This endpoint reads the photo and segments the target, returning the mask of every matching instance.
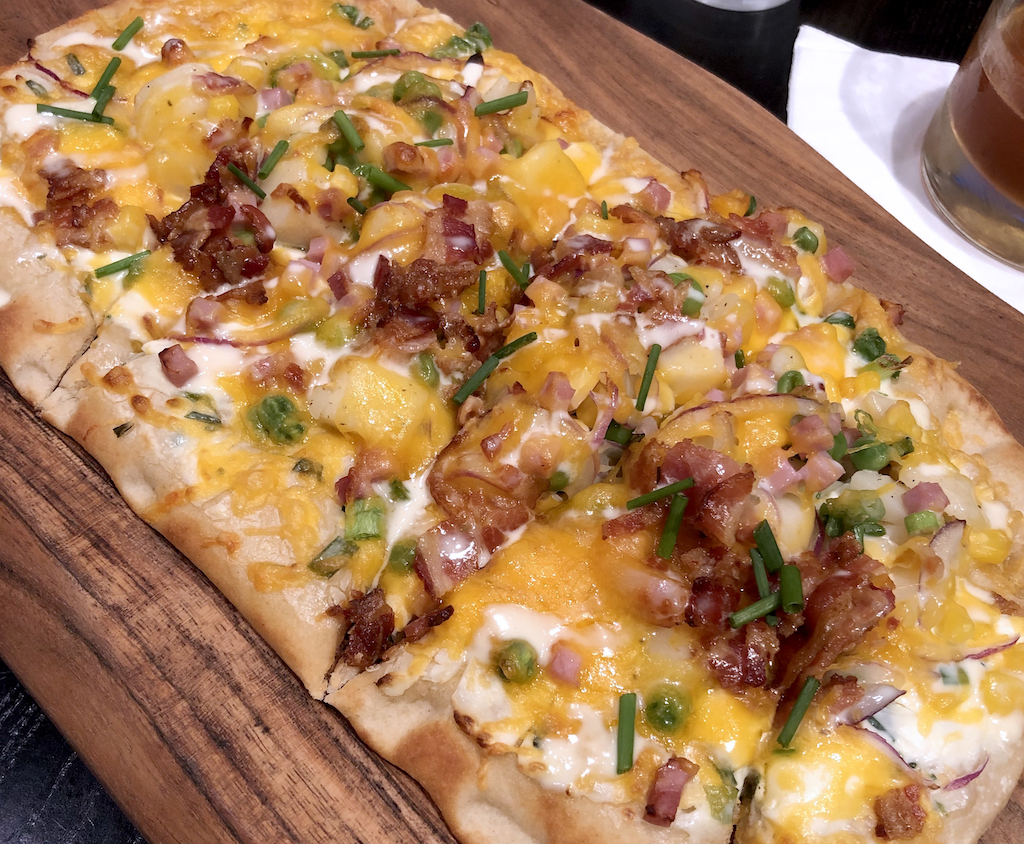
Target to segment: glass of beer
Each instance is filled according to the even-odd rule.
[[[1024,269],[1024,0],[996,0],[989,10],[927,132],[922,150],[922,168],[925,185],[935,205],[955,228],[981,248],[1012,265]]]

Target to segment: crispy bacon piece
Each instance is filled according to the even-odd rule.
[[[859,554],[838,567],[816,586],[804,582],[805,598],[804,625],[787,639],[780,657],[781,681],[777,686],[783,690],[792,688],[807,676],[821,677],[838,656],[855,644],[893,610],[895,605],[892,583],[878,562],[863,554]]]
[[[374,274],[374,285],[376,296],[370,316],[374,324],[380,325],[403,308],[419,313],[440,299],[456,296],[477,280],[477,266],[469,261],[462,261],[452,264],[444,264],[424,258],[418,258],[406,267],[391,263],[385,256],[380,256]]]
[[[337,481],[335,486],[339,499],[343,504],[367,497],[373,492],[372,485],[376,482],[398,476],[395,456],[389,451],[373,447],[362,449],[358,454],[354,463],[348,474]]]
[[[786,219],[783,215],[773,212],[763,212],[755,217],[743,217],[731,213],[728,223],[742,232],[742,239],[735,244],[737,248],[754,259],[769,263],[781,272],[795,276],[800,274],[796,251],[793,247],[782,244],[779,239],[786,234]]]
[[[692,583],[690,598],[685,611],[685,620],[688,625],[696,627],[716,627],[725,629],[727,618],[737,608],[739,596],[736,590],[723,582],[703,575],[696,578]]]
[[[393,610],[384,599],[384,590],[377,586],[365,595],[357,594],[345,609],[344,614],[350,625],[343,645],[341,657],[346,664],[362,670],[369,667],[378,661],[395,629],[395,619]]]
[[[761,618],[725,635],[720,632],[708,630],[701,637],[705,664],[724,689],[738,693],[752,687],[766,687],[773,677],[775,657],[779,649],[779,641],[775,630]]]
[[[906,311],[906,307],[901,304],[884,299],[880,299],[880,303],[891,321],[896,326],[902,325]]]
[[[655,772],[654,778],[648,793],[644,820],[657,826],[668,827],[675,819],[683,790],[688,782],[698,774],[699,766],[683,757],[673,756]]]
[[[106,187],[106,174],[104,170],[85,170],[66,162],[56,170],[46,170],[43,174],[49,184],[45,210],[36,214],[36,222],[47,221],[54,227],[57,244],[62,247],[71,245],[94,249],[110,245],[112,241],[106,228],[117,216],[119,209],[114,200],[98,195]]]
[[[254,243],[238,236],[234,229],[236,213],[231,193],[240,189],[238,180],[226,167],[232,163],[251,177],[255,175],[258,164],[256,148],[249,140],[222,147],[208,170],[203,183],[191,188],[191,197],[179,208],[161,220],[150,217],[150,226],[160,241],[171,245],[176,261],[199,279],[204,290],[213,290],[225,283],[236,285],[261,275],[269,264],[269,254],[274,242],[274,233],[267,218],[252,204],[242,204],[238,209],[239,216],[253,236]]]
[[[192,78],[193,88],[198,91],[220,95],[227,94],[238,96],[256,95],[256,89],[243,80],[211,71],[200,74],[194,74]]]
[[[190,359],[178,343],[161,351],[158,356],[165,375],[174,386],[180,388],[199,373],[198,365]]]
[[[571,237],[560,239],[547,252],[538,248],[530,258],[536,275],[553,280],[573,280],[578,278],[602,261],[603,257],[612,254],[614,244],[608,240],[597,238],[589,234],[576,234]]]
[[[477,543],[467,531],[459,527],[449,519],[433,527],[420,537],[416,550],[414,566],[430,595],[436,598],[443,596],[478,568],[480,553]]]
[[[741,229],[727,223],[712,223],[698,218],[681,221],[662,216],[655,219],[672,252],[690,263],[718,268],[727,271],[741,271],[741,264],[732,242],[741,236]]]
[[[423,615],[416,616],[403,628],[404,642],[416,642],[425,636],[429,630],[441,624],[454,614],[454,609],[452,605],[446,605]]]
[[[439,264],[452,264],[467,260],[479,264],[487,260],[494,251],[490,243],[491,221],[491,211],[486,202],[476,200],[472,202],[446,194],[442,197],[442,206],[428,212],[426,216],[427,230],[423,253],[424,258]]]
[[[874,811],[877,820],[875,836],[883,840],[908,840],[914,838],[923,831],[927,815],[920,801],[920,786],[910,785],[902,788],[894,788],[875,798]]]

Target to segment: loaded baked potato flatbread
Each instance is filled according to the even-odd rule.
[[[849,285],[854,266],[819,223],[790,208],[763,207],[743,190],[714,196],[697,172],[674,173],[595,120],[513,56],[495,49],[485,25],[465,27],[416,4],[304,2],[287,6],[115,4],[39,38],[27,59],[3,74],[0,221],[6,242],[0,361],[20,392],[100,461],[134,509],[184,551],[262,633],[312,693],[340,709],[375,749],[420,780],[463,840],[846,841],[974,841],[1004,804],[1020,773],[1024,699],[1020,673],[1021,451],[986,402],[947,365],[898,334],[901,310]]]

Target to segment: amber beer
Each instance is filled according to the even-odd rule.
[[[934,203],[950,222],[970,240],[1007,262],[1024,269],[1024,0],[997,0],[987,14],[926,134],[922,155],[924,181]]]

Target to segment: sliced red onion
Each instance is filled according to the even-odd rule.
[[[934,482],[924,482],[909,489],[902,496],[902,501],[908,513],[914,513],[926,510],[941,512],[950,504],[949,500],[939,484]]]
[[[862,686],[862,698],[838,714],[836,722],[850,725],[857,724],[867,718],[876,714],[901,696],[905,694],[907,690],[902,690],[888,684],[869,684]]]
[[[1021,638],[1016,635],[1013,639],[998,645],[990,646],[976,651],[968,652],[963,658],[976,660],[983,659],[1006,650],[1016,644]]]
[[[872,730],[851,724],[852,729],[856,730],[869,741],[872,742],[885,752],[891,758],[905,768],[907,772],[913,775],[915,779],[919,776],[919,772],[908,763],[899,753],[891,743],[878,733]]]
[[[956,778],[942,788],[944,790],[955,790],[964,787],[978,777],[985,770],[990,758],[987,754],[980,767],[974,771]]]
[[[561,372],[550,371],[538,395],[538,405],[551,411],[567,411],[574,396],[575,391],[567,375]]]
[[[953,564],[962,549],[962,542],[966,521],[956,520],[947,523],[937,531],[930,541],[930,547],[943,563],[947,567]]]
[[[650,213],[661,214],[667,209],[671,200],[671,193],[667,188],[655,179],[652,178],[648,183],[640,192],[638,196],[641,202]]]

